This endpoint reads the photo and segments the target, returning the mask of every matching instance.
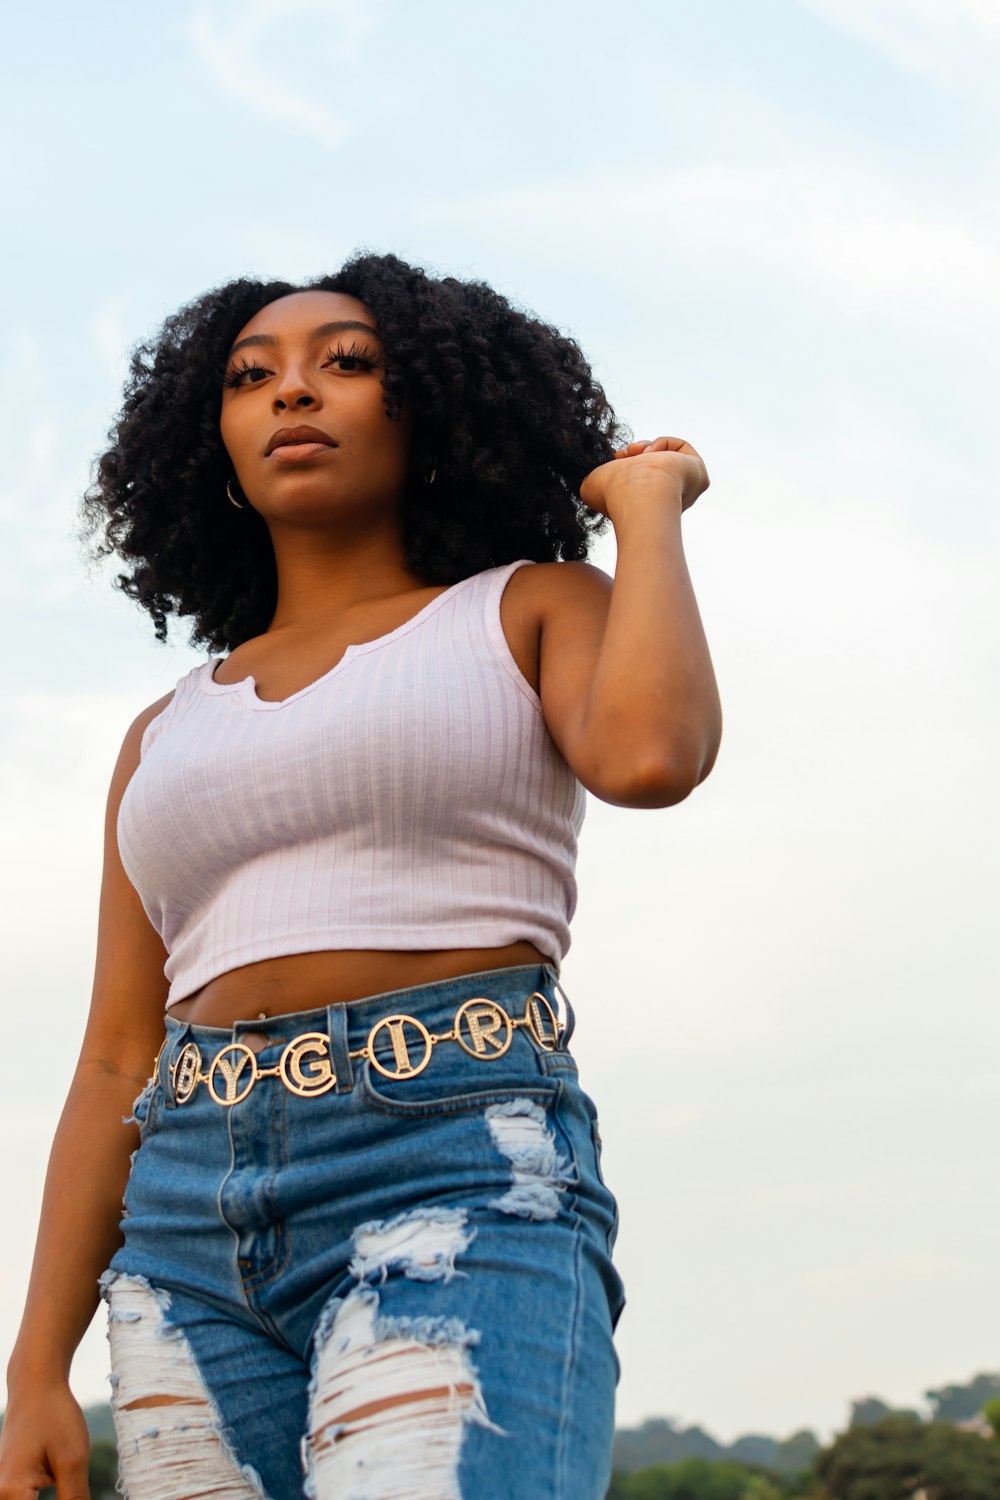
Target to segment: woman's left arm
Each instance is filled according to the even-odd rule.
[[[680,516],[710,484],[704,462],[691,445],[677,438],[634,442],[586,476],[579,493],[585,504],[610,516],[617,536],[617,561],[613,585],[600,570],[581,563],[574,588],[560,590],[560,607],[543,611],[540,653],[540,697],[550,732],[583,784],[604,800],[620,805],[650,808],[671,805],[686,798],[713,768],[721,740],[723,714],[710,655],[683,550]]]

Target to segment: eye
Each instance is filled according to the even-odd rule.
[[[377,353],[367,346],[354,342],[347,349],[341,344],[335,348],[327,347],[325,358],[327,362],[346,364],[350,367],[349,372],[358,369],[369,371],[375,369],[379,361]],[[246,384],[261,383],[254,377],[257,371],[263,378],[269,373],[264,366],[241,355],[238,362],[228,368],[223,378],[223,387],[233,388]]]
[[[244,356],[240,356],[240,364],[228,367],[222,382],[224,387],[234,387],[242,383],[242,376],[258,370],[264,376],[267,372],[264,367],[254,361],[248,361]],[[259,383],[254,380],[247,383]]]
[[[369,370],[374,369],[378,361],[373,351],[366,346],[359,345],[355,340],[347,350],[342,345],[338,345],[336,349],[328,348],[326,352],[326,360],[333,362],[341,362],[348,361],[361,368]]]

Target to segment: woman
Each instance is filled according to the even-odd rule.
[[[568,1047],[575,1015],[557,980],[576,900],[574,865],[586,791],[620,807],[661,807],[681,801],[712,769],[722,729],[717,687],[681,547],[680,515],[709,484],[704,464],[689,443],[666,437],[627,444],[577,345],[482,284],[430,278],[392,255],[362,254],[311,286],[236,280],[182,308],[134,358],[122,412],[83,507],[86,528],[132,567],[117,580],[151,615],[161,640],[170,614],[192,617],[191,639],[215,653],[137,716],[125,736],[109,792],[93,1003],[76,1073],[53,1147],[25,1316],[9,1369],[9,1404],[0,1447],[0,1491],[18,1500],[55,1479],[61,1500],[86,1494],[86,1429],[67,1382],[73,1350],[105,1297],[122,1483],[130,1500],[393,1497],[601,1497],[608,1482],[618,1364],[611,1338],[625,1299],[613,1260],[617,1206],[601,1175],[596,1114]],[[615,582],[583,559],[610,519],[619,543]]]

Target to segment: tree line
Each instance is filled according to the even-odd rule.
[[[742,1437],[725,1449],[700,1427],[680,1428],[669,1418],[651,1419],[637,1429],[622,1429],[615,1435],[614,1474],[605,1500],[997,1500],[1000,1495],[1000,1372],[979,1374],[967,1383],[924,1392],[931,1411],[926,1419],[913,1409],[894,1409],[872,1395],[853,1402],[847,1427],[824,1446],[806,1429],[783,1441],[757,1435]],[[116,1500],[118,1465],[111,1409],[106,1403],[85,1410],[91,1445],[89,1481],[91,1500]],[[40,1500],[57,1500],[55,1487],[40,1491]]]

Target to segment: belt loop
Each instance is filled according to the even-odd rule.
[[[326,1007],[328,1035],[329,1033],[332,1066],[336,1077],[335,1093],[350,1092],[354,1086],[354,1071],[349,1048],[346,1004],[337,1004]]]
[[[553,989],[562,999],[562,1008],[564,1015],[562,1022],[559,1044],[559,1051],[567,1048],[575,1028],[575,1012],[568,996],[561,985],[554,969],[551,965],[546,964],[545,967],[551,976]]]
[[[190,1033],[190,1023],[184,1022],[180,1026],[173,1040],[169,1040],[169,1033],[161,1050],[160,1073],[164,1095],[164,1104],[166,1108],[173,1109],[177,1107],[174,1089],[174,1068],[178,1056]]]

